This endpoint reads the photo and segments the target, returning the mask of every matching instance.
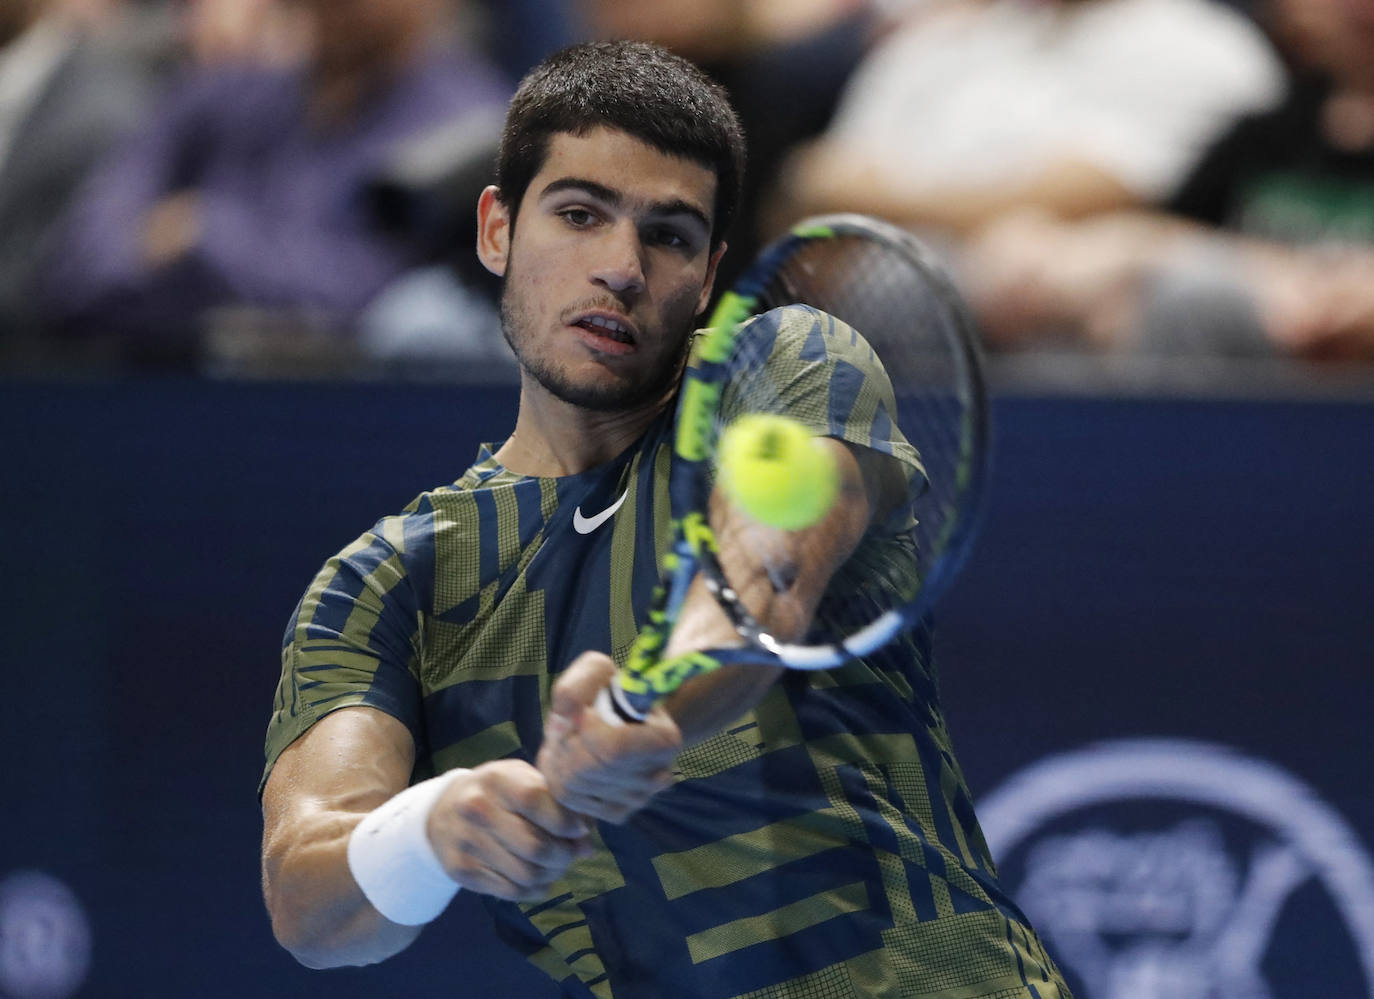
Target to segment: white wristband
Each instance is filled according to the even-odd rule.
[[[430,810],[453,778],[469,771],[457,768],[407,788],[368,814],[350,835],[346,856],[352,875],[368,901],[389,921],[412,926],[427,924],[442,913],[459,889],[438,859],[426,832]]]

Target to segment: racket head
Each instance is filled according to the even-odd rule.
[[[878,358],[892,386],[896,409],[890,414],[902,436],[916,448],[925,473],[925,487],[912,497],[915,570],[920,587],[909,599],[887,608],[901,613],[900,627],[913,627],[943,597],[965,563],[983,512],[990,461],[990,416],[979,333],[969,310],[941,259],[919,238],[896,226],[868,216],[848,213],[813,217],[797,225],[789,235],[810,234],[775,261],[772,272],[756,295],[756,312],[792,304],[805,304],[838,319],[863,337]],[[864,612],[871,622],[880,615]]]
[[[691,676],[727,662],[774,661],[798,669],[826,669],[872,651],[921,621],[952,582],[965,559],[979,519],[988,463],[989,421],[978,336],[967,310],[938,258],[910,233],[865,215],[841,214],[810,218],[764,249],[730,294],[723,296],[686,372],[679,402],[670,491],[674,534],[662,585],[616,689],[615,702],[625,718],[641,717],[656,701]],[[828,588],[811,635],[802,643],[780,643],[741,605],[723,569],[707,514],[714,477],[714,450],[724,424],[748,412],[779,412],[803,419],[815,432],[899,459],[907,474],[901,501],[883,513],[882,543],[864,544]],[[742,647],[691,654],[669,663],[659,661],[688,588],[699,571],[744,640]],[[791,360],[777,363],[778,340],[763,313],[788,305],[807,305],[812,311],[788,317],[814,326]],[[859,370],[863,388],[848,407],[836,405],[831,379],[853,378]],[[774,529],[758,524],[757,542],[765,548]],[[823,355],[821,384],[806,366]]]

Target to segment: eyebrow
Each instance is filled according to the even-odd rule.
[[[620,207],[626,200],[620,191],[589,179],[573,177],[564,177],[552,181],[544,187],[540,195],[541,199],[555,193],[570,190],[583,192],[613,207]],[[709,235],[712,229],[712,223],[706,214],[697,205],[682,199],[675,198],[651,203],[649,209],[652,215],[686,215],[698,221]]]

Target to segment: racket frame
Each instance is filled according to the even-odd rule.
[[[723,294],[696,349],[698,363],[687,367],[678,401],[669,488],[672,543],[664,558],[664,571],[653,595],[647,621],[637,636],[615,681],[598,698],[596,708],[607,721],[618,724],[642,721],[657,702],[693,677],[732,664],[778,664],[797,670],[825,670],[873,652],[922,621],[962,568],[982,513],[983,484],[989,462],[989,422],[978,335],[957,290],[934,255],[907,231],[864,215],[837,214],[807,219],[764,249],[733,290]],[[960,466],[960,505],[941,531],[937,554],[912,603],[890,609],[838,643],[814,645],[780,642],[747,609],[721,570],[716,539],[706,514],[712,477],[704,466],[716,456],[717,416],[732,353],[744,324],[753,317],[780,265],[810,241],[860,235],[894,245],[909,254],[956,324],[957,364],[971,402],[962,412],[960,434],[965,460]],[[694,651],[667,659],[663,656],[693,579],[698,573],[743,642],[743,646]]]

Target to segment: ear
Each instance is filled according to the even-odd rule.
[[[486,269],[497,276],[504,276],[508,265],[510,247],[511,223],[509,210],[500,197],[498,187],[489,184],[481,193],[477,208],[478,223],[477,246],[477,256]]]
[[[701,316],[706,310],[712,296],[718,265],[727,248],[727,244],[723,242],[710,256],[707,270],[698,304],[697,314]]]

